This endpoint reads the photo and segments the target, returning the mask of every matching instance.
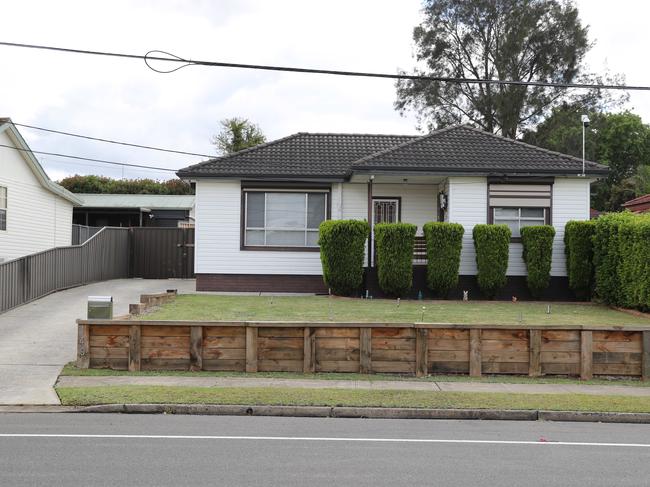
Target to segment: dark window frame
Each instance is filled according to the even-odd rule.
[[[257,182],[246,185],[241,185],[240,230],[240,250],[245,251],[264,251],[287,252],[320,252],[320,246],[309,247],[307,246],[272,246],[246,245],[245,241],[246,223],[246,192],[267,193],[296,193],[307,194],[311,193],[326,194],[326,213],[325,220],[331,219],[331,186],[316,185],[310,184],[282,185],[278,184],[261,184]]]
[[[0,186],[0,190],[4,190],[4,196],[0,201],[0,213],[4,217],[0,221],[0,231],[7,231],[8,221],[7,222],[8,206],[9,192],[8,187],[4,186]]]

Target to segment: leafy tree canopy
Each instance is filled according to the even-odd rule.
[[[424,0],[424,21],[414,29],[415,57],[420,66],[413,74],[459,78],[557,82],[601,81],[596,77],[583,73],[582,62],[590,46],[586,28],[580,21],[577,9],[571,0]],[[447,83],[418,80],[401,80],[396,83],[397,93],[396,109],[403,113],[412,109],[417,115],[420,123],[426,123],[429,130],[459,123],[471,123],[487,131],[515,138],[522,129],[537,122],[553,107],[564,101],[600,99],[603,95],[597,90],[570,94],[567,90],[549,87],[490,85],[483,83]]]
[[[259,127],[255,124],[246,119],[234,117],[236,118],[225,119],[220,121],[221,131],[212,138],[212,142],[223,155],[230,154],[265,142],[266,138]]]
[[[77,175],[65,178],[57,183],[73,193],[112,194],[150,194],[173,195],[185,195],[194,194],[193,188],[187,183],[179,179],[172,179],[165,181],[159,181],[151,179],[113,179],[108,177],[92,175]]]
[[[617,113],[604,113],[593,108],[586,112],[590,119],[590,125],[586,132],[585,145],[585,158],[610,166],[609,178],[592,185],[592,206],[599,210],[618,211],[622,203],[637,196],[650,192],[650,126],[644,123],[640,117],[628,111]],[[526,131],[522,136],[525,142],[578,157],[582,157],[582,124],[580,118],[584,112],[583,107],[565,104],[553,110],[550,116],[533,130]]]

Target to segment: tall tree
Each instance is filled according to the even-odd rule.
[[[225,119],[220,121],[221,128],[220,132],[213,137],[212,142],[222,154],[230,154],[265,142],[266,138],[259,127],[255,124],[246,119],[234,117],[234,118]]]
[[[586,133],[585,158],[609,165],[610,169],[609,177],[592,185],[592,206],[599,210],[618,211],[622,203],[637,196],[647,193],[650,189],[650,126],[646,125],[639,116],[627,111],[619,113],[605,113],[593,110],[588,112],[591,124]],[[584,112],[581,108],[574,105],[564,105],[553,110],[552,114],[533,130],[526,131],[522,137],[525,142],[578,157],[582,157],[582,125],[580,117]]]
[[[415,74],[443,77],[528,81],[571,82],[582,80],[581,63],[590,46],[586,28],[581,24],[576,6],[569,0],[424,0],[424,21],[414,29],[415,59],[424,67],[415,69]],[[522,127],[537,121],[552,107],[568,97],[567,90],[547,87],[493,85],[482,83],[450,83],[419,80],[401,80],[396,83],[397,93],[396,109],[403,113],[408,110],[415,110],[420,123],[426,123],[429,130],[452,124],[469,122],[487,131],[515,138]],[[598,97],[597,91],[579,96]]]

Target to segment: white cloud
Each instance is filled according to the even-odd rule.
[[[200,67],[187,67],[173,74],[161,75],[148,70],[141,61],[75,55],[0,47],[3,61],[0,116],[11,116],[15,121],[120,140],[205,153],[215,152],[209,141],[221,118],[241,115],[258,123],[271,140],[299,131],[413,133],[416,129],[413,117],[402,118],[393,108],[395,93],[392,81]],[[123,0],[108,2],[24,0],[4,4],[0,24],[3,40],[143,54],[154,48],[197,59],[389,72],[412,66],[412,28],[420,21],[420,0],[333,0],[318,3],[298,0],[145,1]],[[588,59],[593,68],[600,70],[606,61],[612,71],[625,73],[629,83],[646,83],[647,66],[638,60],[649,35],[644,24],[649,10],[645,3],[620,0],[614,10],[608,1],[581,0],[578,4],[584,21],[590,25],[590,35],[598,41]],[[23,130],[33,149],[174,168],[196,162],[197,158],[146,151]],[[54,179],[70,173],[99,173],[119,177],[123,170],[105,166],[76,164],[45,156],[44,165]],[[650,93],[632,96],[632,104],[645,119],[650,119]],[[125,168],[126,177],[168,177],[168,174]]]

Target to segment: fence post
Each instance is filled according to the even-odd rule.
[[[76,364],[77,368],[89,368],[90,364],[89,331],[89,325],[83,324],[78,324],[78,331],[77,354],[77,362]]]
[[[542,331],[538,329],[531,329],[529,332],[529,376],[534,377],[542,376],[541,369],[541,345]]]
[[[130,325],[129,331],[128,371],[141,371],[141,325],[137,324],[138,325]]]
[[[23,292],[23,296],[22,303],[26,303],[29,299],[29,269],[27,256],[22,259],[23,288],[22,290]]]
[[[642,334],[642,380],[650,380],[650,331],[643,331]]]
[[[482,371],[481,340],[481,329],[473,328],[470,331],[470,344],[469,367],[469,372],[470,376],[475,377],[481,376]]]
[[[190,331],[190,370],[197,371],[202,369],[202,360],[203,338],[203,326],[191,326]]]
[[[428,336],[428,329],[424,328],[416,328],[416,376],[420,377],[428,375],[428,344],[427,340]]]
[[[371,340],[372,332],[372,328],[368,327],[361,327],[360,330],[360,374],[370,374],[372,370],[371,356],[372,350],[372,344]]]
[[[581,333],[581,337],[580,380],[591,380],[593,376],[593,338],[592,331],[583,330]]]
[[[245,371],[248,373],[253,373],[258,371],[258,328],[256,327],[246,326],[246,360]]]
[[[316,344],[315,337],[315,328],[309,327],[304,327],[304,354],[303,373],[313,373],[316,371],[315,354],[315,348]]]

